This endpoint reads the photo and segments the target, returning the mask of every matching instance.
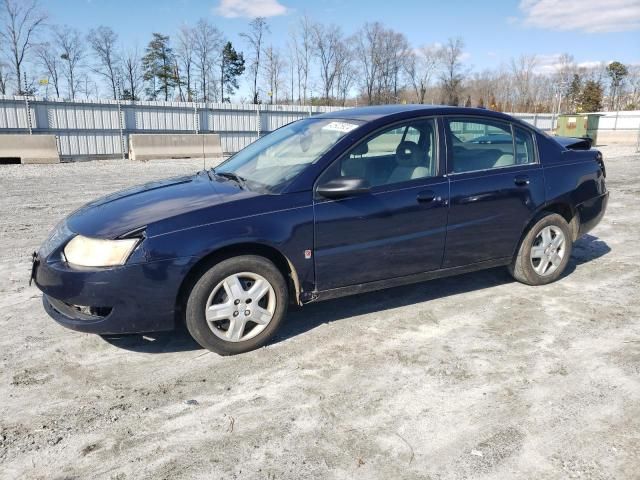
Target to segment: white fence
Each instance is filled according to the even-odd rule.
[[[61,156],[68,159],[79,157],[120,156],[128,151],[128,136],[133,133],[217,133],[221,135],[223,151],[229,153],[236,152],[262,135],[293,121],[313,115],[341,109],[337,107],[261,105],[244,105],[201,103],[159,102],[76,101],[72,102],[20,97],[0,97],[0,133],[47,133],[56,135]]]
[[[56,134],[60,155],[66,159],[107,156],[112,157],[123,156],[128,150],[128,138],[131,133],[220,133],[224,153],[234,153],[264,134],[292,121],[316,114],[337,110],[341,107],[329,107],[278,105],[248,105],[141,101],[137,102],[105,100],[101,101],[66,101],[27,97],[14,97],[0,96],[0,142],[2,133]],[[600,119],[600,130],[638,130],[640,126],[640,111],[630,112],[605,112]],[[552,130],[557,119],[551,114],[532,114],[518,113],[513,115],[543,130]]]

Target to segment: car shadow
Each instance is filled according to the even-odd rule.
[[[438,279],[415,284],[346,297],[330,301],[312,303],[290,312],[285,322],[271,343],[277,343],[315,328],[321,325],[345,318],[393,309],[436,299],[498,286],[515,281],[504,266],[491,269]],[[578,266],[606,255],[612,250],[605,242],[594,236],[586,234],[575,242],[570,260],[561,278],[572,273]]]
[[[384,311],[431,300],[498,286],[515,281],[503,266],[486,270],[378,291],[360,294],[333,300],[309,304],[301,308],[291,308],[285,321],[270,344],[275,344],[303,333],[324,324],[355,316]],[[191,337],[184,326],[180,326],[173,331],[142,334],[101,336],[107,343],[122,349],[144,353],[164,353],[193,351],[202,349]],[[574,243],[572,256],[562,277],[569,275],[579,266],[608,254],[612,250],[605,242],[592,235],[585,235]]]
[[[589,234],[585,234],[574,243],[571,256],[566,268],[561,277],[563,278],[573,273],[578,266],[589,262],[599,258],[609,253],[611,250],[607,243],[595,236]]]
[[[101,339],[114,346],[126,350],[142,353],[150,353],[154,354],[193,351],[203,349],[190,335],[186,329],[182,325],[172,331],[154,332],[142,334],[101,335]]]

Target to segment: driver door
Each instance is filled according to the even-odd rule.
[[[325,290],[414,274],[440,268],[443,256],[447,218],[448,183],[440,168],[437,121],[430,118],[419,118],[393,125],[373,134],[358,144],[336,161],[322,174],[317,183],[321,185],[340,176],[365,178],[371,187],[369,192],[338,199],[321,198],[317,193],[314,200],[315,222],[315,247],[314,252],[317,290]]]

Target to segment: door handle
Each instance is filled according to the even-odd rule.
[[[526,186],[530,184],[530,180],[528,176],[524,175],[519,175],[514,178],[514,181],[515,185],[520,186]]]
[[[428,191],[423,191],[417,194],[417,201],[420,203],[427,203],[435,201],[441,201],[441,197],[437,197],[435,192],[431,190],[426,190]]]

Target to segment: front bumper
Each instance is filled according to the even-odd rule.
[[[44,293],[43,300],[45,310],[56,321],[67,328],[88,333],[108,334],[140,333],[173,329],[175,325],[175,314],[176,302],[180,286],[192,264],[192,258],[183,258],[100,269],[83,269],[73,268],[62,261],[36,258],[34,262],[33,279],[38,288]]]
[[[606,211],[609,195],[609,191],[599,196],[593,198],[577,206],[580,220],[579,236],[583,235],[587,233],[600,223]]]

